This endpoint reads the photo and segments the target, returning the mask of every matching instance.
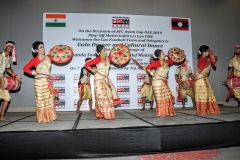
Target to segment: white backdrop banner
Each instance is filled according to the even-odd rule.
[[[52,71],[54,87],[58,89],[61,98],[55,102],[57,111],[71,111],[76,110],[76,105],[79,98],[78,89],[78,82],[81,69],[84,66],[86,57],[95,58],[95,52],[97,44],[103,44],[109,52],[116,44],[122,44],[130,47],[132,57],[138,61],[142,65],[147,65],[150,57],[156,49],[162,49],[166,54],[171,47],[177,47],[183,49],[189,61],[188,65],[192,68],[192,49],[190,18],[188,18],[153,16],[133,15],[107,14],[66,13],[43,13],[43,41],[45,45],[46,52],[47,54],[54,45],[67,45],[73,48],[74,55],[70,63],[64,66],[52,65]],[[125,67],[119,68],[111,64],[109,75],[120,97],[125,102],[120,106],[115,109],[140,109],[142,106],[142,101],[140,97],[140,90],[145,78],[145,72],[141,70],[131,61]],[[178,86],[175,80],[175,71],[178,66],[172,65],[168,75],[169,81],[169,85],[176,99],[175,107],[181,107],[181,100],[177,100],[177,92]],[[88,102],[84,101],[81,107],[81,110],[89,110]],[[192,106],[191,100],[188,96],[186,106]],[[93,76],[91,76],[91,83],[93,89]],[[149,101],[147,101],[146,108],[149,108]]]

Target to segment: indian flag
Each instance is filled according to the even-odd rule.
[[[46,19],[47,21],[50,20],[48,21],[50,22],[46,22],[46,27],[66,27],[66,22],[63,21],[66,20],[66,14],[46,14]]]

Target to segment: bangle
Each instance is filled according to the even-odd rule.
[[[34,69],[31,73],[31,74],[35,76],[37,73]]]
[[[94,69],[91,69],[93,70],[90,72],[94,73],[98,70]]]

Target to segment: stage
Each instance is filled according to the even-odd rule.
[[[194,108],[187,108],[186,110],[176,109],[177,115],[172,117],[168,116],[164,118],[156,117],[155,112],[148,109],[144,111],[136,110],[116,110],[116,120],[97,120],[94,112],[84,111],[81,115],[74,112],[57,112],[58,118],[55,122],[38,124],[34,112],[7,112],[5,117],[11,121],[5,122],[0,122],[0,146],[1,154],[11,158],[33,158],[37,159],[44,158],[89,158],[132,155],[139,154],[167,152],[218,148],[227,147],[240,146],[240,113],[236,113],[240,108],[228,106],[220,106],[221,115],[197,116]]]

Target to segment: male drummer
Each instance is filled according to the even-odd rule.
[[[82,103],[83,100],[85,100],[89,99],[89,107],[91,112],[92,112],[96,111],[92,108],[92,93],[90,84],[90,80],[91,72],[89,72],[84,66],[81,70],[79,81],[78,86],[79,84],[79,89],[78,87],[79,93],[79,100],[78,100],[76,113],[81,113],[80,111],[80,107]],[[85,64],[86,63],[92,60],[91,58],[86,58],[85,60]]]
[[[11,64],[9,56],[12,52],[14,48],[15,43],[11,41],[7,41],[5,44],[4,50],[1,54],[0,52],[0,76],[3,76],[5,72],[5,71],[10,75],[20,80],[20,77],[16,74],[15,74],[11,68]],[[0,97],[1,101],[3,98],[2,110],[1,108],[0,122],[3,121],[9,121],[4,116],[8,105],[10,100],[9,90],[4,90],[0,88]]]
[[[150,103],[150,110],[153,110],[153,102],[154,104],[153,96],[152,81],[152,77],[147,73],[146,68],[147,64],[146,66],[141,66],[136,60],[132,59],[135,64],[141,69],[145,71],[146,71],[146,73],[144,83],[142,86],[141,92],[140,95],[141,93],[142,103],[142,109],[139,111],[145,111],[145,108],[146,98],[147,96]],[[150,65],[154,60],[153,57],[150,57],[149,62]]]
[[[180,85],[182,81],[186,81],[191,79],[192,80],[194,81],[194,76],[193,76],[191,67],[187,65],[188,61],[186,58],[185,60],[176,70],[175,75],[175,79],[179,86],[180,88],[180,95],[178,96],[181,96],[182,102],[182,109],[185,109],[185,102],[187,95],[191,97],[193,104],[194,108],[195,107],[194,92],[194,90],[192,89],[182,89],[180,86],[182,85]]]
[[[229,68],[228,71],[228,75],[227,79],[235,78],[236,77],[240,77],[240,44],[239,44],[235,46],[234,55],[235,53],[234,57],[230,59],[228,67]],[[233,89],[235,97],[236,98],[237,98],[239,104],[240,102],[240,89]],[[239,113],[240,111],[240,110],[238,111]]]

